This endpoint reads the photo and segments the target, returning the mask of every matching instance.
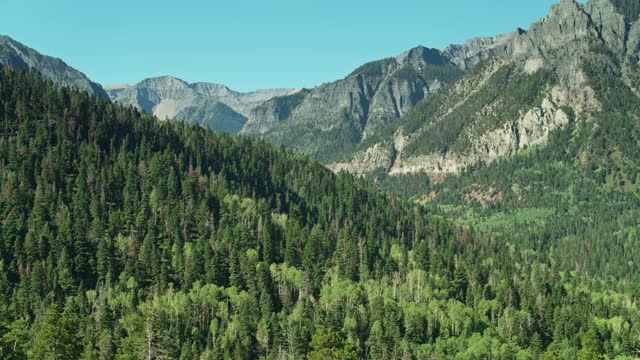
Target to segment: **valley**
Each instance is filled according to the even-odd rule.
[[[640,348],[640,250],[640,6],[631,0],[562,0],[529,27],[493,37],[479,37],[440,50],[421,46],[360,66],[341,79],[310,88],[279,88],[239,92],[217,83],[190,83],[171,76],[147,78],[133,85],[99,85],[63,61],[42,54],[4,35],[0,41],[0,359],[635,359]]]

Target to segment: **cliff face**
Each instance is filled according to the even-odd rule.
[[[423,101],[394,124],[373,135],[341,160],[330,165],[332,169],[349,171],[360,174],[384,168],[392,175],[426,171],[435,176],[458,173],[467,166],[483,162],[491,162],[514,154],[531,146],[545,144],[550,133],[566,125],[572,117],[583,120],[600,109],[597,93],[590,87],[588,78],[583,71],[585,64],[605,53],[621,65],[624,83],[637,93],[638,77],[637,71],[640,23],[624,17],[609,0],[592,0],[585,5],[572,0],[563,0],[560,4],[553,6],[548,15],[535,23],[526,31],[522,30],[493,40],[472,40],[469,44],[497,44],[479,66],[475,67],[436,98]],[[453,46],[444,51],[450,59],[452,54],[466,54],[468,62],[455,60],[458,66],[468,66],[479,59],[471,54],[482,54],[470,45],[466,50]]]
[[[325,162],[335,158],[381,128],[393,122],[412,108],[420,101],[461,76],[466,65],[464,58],[465,52],[473,53],[479,58],[490,52],[486,49],[473,51],[468,48],[472,45],[464,44],[454,53],[446,54],[438,50],[421,47],[413,48],[394,58],[384,59],[366,64],[357,69],[345,78],[286,98],[277,98],[266,102],[252,111],[248,117],[248,121],[241,133],[246,135],[260,137],[270,142],[294,147]]]
[[[8,66],[15,70],[36,70],[45,78],[52,81],[59,87],[71,87],[88,93],[92,95],[107,97],[107,94],[100,85],[93,82],[83,73],[69,66],[62,60],[41,54],[34,50],[18,42],[7,36],[0,35],[0,65]]]

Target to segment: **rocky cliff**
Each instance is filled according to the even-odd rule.
[[[362,66],[343,79],[314,88],[306,92],[283,98],[275,98],[259,106],[249,114],[247,123],[241,132],[246,135],[260,137],[272,143],[291,146],[324,162],[331,162],[379,130],[391,124],[408,112],[419,102],[457,79],[467,70],[489,57],[495,52],[503,51],[515,34],[506,34],[491,38],[480,38],[472,39],[461,45],[452,45],[442,51],[421,46],[409,50],[396,57],[372,62]]]
[[[592,0],[585,4],[572,0],[562,0],[560,4],[554,5],[547,16],[531,25],[527,31],[521,30],[497,40],[500,44],[483,60],[471,55],[479,52],[467,49],[468,63],[457,61],[458,66],[468,66],[479,60],[479,64],[437,97],[425,100],[395,123],[370,137],[341,161],[329,165],[335,170],[344,170],[362,174],[384,168],[390,175],[425,172],[439,178],[447,174],[457,174],[467,166],[508,157],[532,146],[544,146],[550,133],[564,126],[574,119],[585,121],[600,108],[598,97],[583,69],[591,59],[605,55],[621,67],[624,83],[637,93],[638,77],[639,22],[623,15],[610,0]],[[462,49],[451,47],[444,51],[449,54],[466,54]],[[476,40],[476,42],[494,44],[487,40]],[[612,73],[605,76],[618,76]]]
[[[44,55],[18,42],[7,36],[0,35],[0,65],[8,66],[16,70],[36,70],[45,78],[51,80],[59,87],[70,87],[95,95],[107,97],[107,95],[100,85],[93,82],[83,73],[69,66],[60,59]]]

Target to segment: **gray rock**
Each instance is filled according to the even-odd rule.
[[[602,53],[610,53],[622,67],[624,81],[633,91],[638,84],[637,65],[640,46],[640,20],[632,21],[619,12],[610,0],[592,0],[585,4],[572,0],[562,0],[559,4],[552,6],[548,15],[531,25],[527,31],[522,30],[492,38],[479,38],[470,40],[463,45],[452,45],[442,52],[444,58],[462,68],[468,68],[484,61],[483,65],[478,67],[447,88],[440,98],[445,99],[434,103],[422,103],[411,111],[411,116],[401,118],[381,132],[375,132],[370,139],[330,166],[333,170],[344,170],[359,174],[382,169],[393,175],[421,172],[439,176],[458,173],[466,167],[481,162],[487,163],[510,156],[530,146],[544,146],[550,133],[570,123],[567,108],[580,119],[587,119],[592,113],[600,110],[598,95],[590,86],[583,69],[586,62],[595,57],[602,58]],[[518,84],[512,95],[494,84]],[[550,73],[555,80],[531,80],[544,73]],[[512,74],[506,83],[495,74]],[[443,144],[432,139],[445,139],[448,143]],[[492,94],[488,99],[477,94]],[[431,104],[428,112],[425,104]],[[528,88],[535,83],[536,89]]]
[[[246,122],[247,115],[257,106],[274,97],[297,93],[299,89],[268,89],[245,93],[236,92],[221,84],[203,82],[191,84],[179,79],[169,76],[146,79],[131,87],[113,89],[109,92],[114,100],[124,105],[130,105],[140,109],[161,119],[173,119],[193,122],[210,126],[214,124],[227,124],[213,127],[212,130],[219,130],[236,134],[240,129],[235,127],[241,119],[245,119],[242,123]],[[216,106],[217,102],[225,106]],[[229,116],[225,119],[221,117]]]
[[[83,73],[69,66],[60,59],[44,55],[18,42],[7,36],[0,35],[0,64],[10,67],[15,70],[26,70],[24,71],[36,70],[46,79],[52,80],[57,86],[73,88],[90,94],[105,97],[109,97],[99,84],[93,82]]]
[[[506,52],[510,43],[512,42],[514,37],[523,31],[519,30],[512,33],[502,34],[495,37],[483,37],[473,38],[460,45],[454,44],[449,46],[443,50],[443,56],[460,68],[463,69],[468,69],[474,66],[498,52]]]
[[[247,123],[241,133],[250,136],[260,137],[272,143],[292,146],[323,161],[329,161],[374,132],[393,122],[408,111],[420,101],[463,73],[462,70],[439,50],[422,47],[416,47],[405,52],[394,58],[385,59],[365,64],[343,79],[314,88],[286,98],[275,98],[259,106],[249,114]]]

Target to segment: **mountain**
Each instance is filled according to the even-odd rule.
[[[369,137],[341,162],[330,165],[334,171],[346,170],[375,180],[379,187],[412,197],[432,212],[456,219],[463,225],[542,253],[551,254],[562,267],[592,274],[599,273],[614,277],[636,272],[635,262],[640,220],[640,24],[636,3],[604,0],[592,0],[586,3],[566,0],[551,8],[550,13],[527,30],[515,33],[504,52],[496,52],[443,91],[425,100],[394,124]],[[606,254],[601,258],[591,258],[591,252]]]
[[[154,78],[146,79],[131,87],[118,86],[110,92],[111,99],[125,105],[132,105],[162,119],[166,118],[187,121],[192,121],[208,127],[215,132],[226,132],[237,133],[243,126],[251,110],[274,97],[295,94],[299,89],[268,89],[245,93],[236,92],[221,84],[205,83],[198,83],[190,84],[182,80],[168,76]]]
[[[104,89],[107,93],[110,99],[114,99],[124,90],[130,87],[130,85],[126,84],[108,84],[103,86]]]
[[[375,185],[347,174],[335,174],[307,157],[251,139],[213,134],[197,125],[161,121],[139,110],[75,91],[58,90],[34,73],[1,71],[0,78],[0,269],[0,357],[10,359],[257,359],[385,359],[432,358],[568,359],[633,358],[639,345],[638,266],[637,234],[621,233],[613,241],[582,248],[580,262],[567,265],[563,259],[568,253],[537,251],[497,236],[484,236],[380,191]],[[579,249],[580,240],[570,239],[564,243]],[[608,272],[612,263],[628,271]],[[623,245],[625,258],[615,257]]]
[[[19,70],[27,70],[34,69],[47,79],[52,80],[57,86],[74,88],[95,95],[107,97],[107,95],[100,85],[93,82],[84,74],[68,65],[60,59],[40,54],[36,51],[19,43],[8,36],[0,35],[0,65],[8,66],[12,69]]]
[[[257,107],[249,114],[247,123],[241,133],[245,135],[255,136],[274,144],[291,146],[324,162],[330,161],[409,111],[420,101],[439,90],[462,75],[464,71],[502,48],[509,35],[505,35],[494,38],[475,38],[462,45],[453,45],[442,51],[421,47],[413,48],[394,58],[389,58],[365,64],[343,79],[289,96],[275,98]]]
[[[607,88],[597,89],[592,83],[595,77],[586,68],[602,59],[606,79],[617,82],[622,81],[629,91],[637,93],[639,76],[637,70],[640,41],[640,22],[626,16],[610,0],[592,0],[585,4],[570,0],[563,0],[560,4],[553,6],[548,16],[533,24],[528,31],[520,30],[503,40],[504,47],[482,62],[445,90],[421,102],[397,122],[369,137],[356,149],[331,166],[336,170],[342,169],[356,173],[365,173],[381,169],[392,175],[425,172],[435,177],[457,174],[470,166],[510,157],[530,147],[545,144],[551,133],[568,125],[573,117],[587,121],[595,113],[603,109],[601,97],[607,96]]]

